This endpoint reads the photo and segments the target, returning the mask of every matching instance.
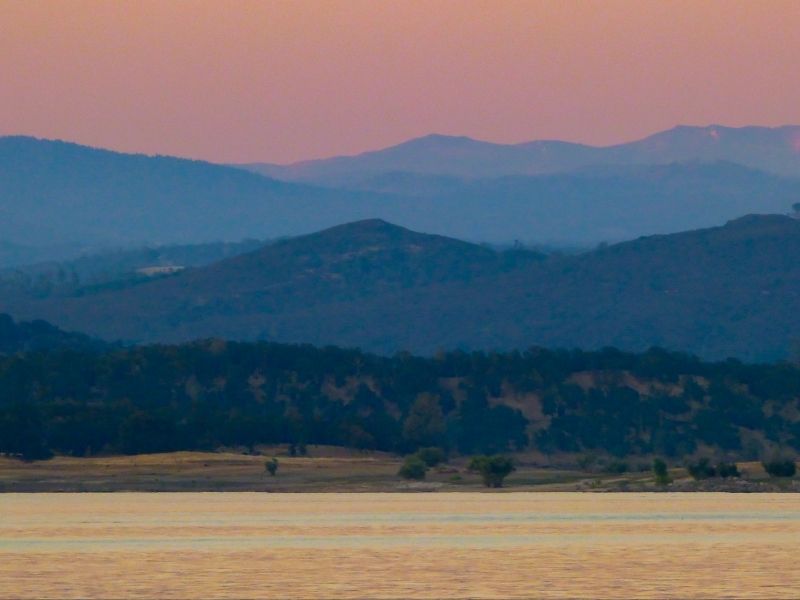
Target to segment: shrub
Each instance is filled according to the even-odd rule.
[[[778,458],[767,461],[763,461],[762,464],[766,472],[773,477],[793,477],[796,473],[796,465],[794,459],[783,459]]]
[[[469,470],[480,474],[486,487],[498,488],[502,487],[504,478],[515,470],[513,460],[509,457],[502,455],[496,455],[490,456],[482,455],[473,457],[470,462],[468,468]]]
[[[659,485],[666,485],[672,482],[669,476],[667,466],[665,462],[661,458],[656,458],[653,462],[652,469],[655,476],[656,483]]]
[[[414,480],[424,480],[429,466],[419,457],[415,454],[407,457],[398,472],[399,476],[405,479]]]
[[[273,457],[273,458],[268,461],[266,461],[265,465],[265,469],[270,475],[274,477],[277,472],[279,463],[277,459]]]
[[[737,478],[741,476],[736,463],[730,463],[720,462],[717,466],[717,473],[719,477],[726,478]]]
[[[709,458],[701,458],[695,463],[687,465],[687,469],[691,477],[696,480],[712,478],[717,476],[717,471],[710,463]]]
[[[443,450],[437,447],[428,447],[424,448],[417,449],[416,455],[429,467],[434,467],[446,461],[446,456]]]

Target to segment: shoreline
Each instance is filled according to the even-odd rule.
[[[652,492],[800,493],[800,478],[775,479],[767,477],[759,463],[739,463],[743,478],[692,480],[682,467],[671,469],[672,484],[658,487],[649,471],[638,471],[619,474],[591,472],[572,467],[546,466],[518,460],[518,469],[508,477],[503,488],[497,490],[485,488],[477,474],[468,472],[465,457],[431,469],[424,481],[406,481],[396,474],[403,460],[398,457],[381,453],[364,453],[323,449],[322,455],[303,457],[278,456],[279,466],[276,476],[270,476],[263,467],[269,455],[240,454],[231,452],[177,452],[161,454],[77,458],[58,456],[46,461],[27,462],[0,456],[0,493],[157,492],[251,492],[278,493],[321,492],[407,493],[510,492],[520,491],[539,492],[635,493]]]

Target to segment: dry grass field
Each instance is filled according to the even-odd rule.
[[[339,448],[311,446],[307,457],[284,456],[285,448],[260,448],[260,456],[230,452],[179,452],[160,454],[79,458],[58,456],[46,461],[28,462],[0,456],[0,492],[206,491],[322,492],[477,491],[484,489],[479,476],[466,470],[466,459],[456,459],[445,465],[431,469],[423,482],[405,481],[396,475],[402,459],[385,453],[350,451]],[[506,479],[505,490],[570,491],[643,491],[656,488],[649,470],[621,474],[593,473],[574,468],[543,467],[521,455],[517,459],[518,469]],[[756,491],[793,490],[798,481],[767,482],[761,466],[756,463],[740,463],[745,480],[731,483],[690,481],[683,469],[672,470],[673,490],[690,491],[694,489],[733,491]],[[278,457],[279,467],[276,476],[269,476],[264,463],[274,455]]]
[[[178,452],[161,454],[80,458],[58,456],[47,461],[25,462],[10,458],[0,458],[0,491],[265,491],[393,491],[480,490],[483,486],[478,476],[467,471],[465,460],[459,460],[430,470],[424,482],[407,482],[396,475],[402,461],[399,457],[380,453],[359,453],[336,448],[310,447],[308,457],[292,457],[279,455],[286,449],[262,449],[262,455],[227,453]],[[543,489],[575,489],[598,479],[581,472],[521,466],[507,479],[508,488],[537,486]],[[265,463],[274,453],[280,462],[277,474],[273,477],[266,472]]]

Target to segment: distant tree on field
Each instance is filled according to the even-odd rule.
[[[277,459],[273,457],[273,458],[268,461],[266,461],[265,465],[265,469],[270,475],[274,477],[277,473],[279,464]]]
[[[768,474],[773,477],[789,478],[794,476],[796,473],[796,464],[793,459],[783,458],[774,458],[761,463]]]
[[[414,454],[407,457],[398,472],[399,476],[405,479],[416,480],[424,480],[428,469],[426,464],[418,455]]]
[[[661,458],[656,458],[653,462],[652,468],[655,478],[657,484],[662,486],[667,485],[671,483],[671,479],[668,473],[668,469],[666,464]]]
[[[427,447],[417,450],[416,455],[429,467],[434,467],[446,461],[446,456],[444,451],[438,447]]]
[[[490,456],[483,455],[473,457],[468,465],[469,470],[480,474],[486,487],[499,488],[503,486],[503,482],[506,477],[516,469],[512,459],[503,455],[496,455]]]

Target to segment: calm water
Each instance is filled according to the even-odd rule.
[[[80,597],[243,598],[453,598],[472,597],[529,598],[728,597],[797,598],[800,590],[800,496],[789,494],[580,494],[576,493],[432,494],[300,494],[215,493],[149,494],[0,494],[0,598]]]

